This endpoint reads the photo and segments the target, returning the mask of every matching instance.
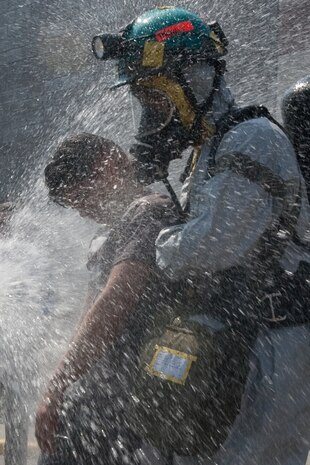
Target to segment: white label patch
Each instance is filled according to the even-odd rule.
[[[188,375],[192,362],[197,360],[197,357],[172,349],[165,347],[156,346],[155,354],[150,365],[146,367],[146,371],[150,374],[179,384],[184,384]]]
[[[166,376],[171,376],[181,380],[184,376],[188,364],[188,360],[179,356],[171,354],[172,353],[160,351],[157,355],[156,361],[153,366],[153,369],[160,372]]]

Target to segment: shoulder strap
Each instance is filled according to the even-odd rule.
[[[282,129],[285,132],[284,128],[272,117],[268,109],[261,105],[254,105],[241,108],[231,109],[220,118],[216,125],[216,133],[212,140],[209,155],[209,167],[214,166],[216,152],[225,134],[231,129],[241,123],[249,120],[261,117],[265,117]],[[180,182],[183,183],[190,173],[193,160],[195,154],[195,150],[193,150],[188,160],[185,168],[180,177]]]
[[[227,132],[237,125],[249,120],[264,117],[268,118],[271,122],[275,124],[284,132],[285,132],[284,128],[273,118],[269,111],[265,106],[259,105],[252,105],[242,108],[233,109],[226,113],[217,123],[217,130],[212,142],[209,155],[209,166],[214,166],[215,162],[215,158],[216,152],[223,138]]]
[[[225,134],[234,127],[243,122],[260,117],[268,118],[271,122],[275,124],[285,133],[285,129],[273,118],[267,108],[263,106],[250,106],[233,110],[228,114],[224,115],[219,121],[217,127],[217,132],[210,149],[209,158],[209,174],[221,171],[229,166],[233,171],[242,173],[248,179],[256,182],[274,197],[280,198],[284,199],[286,191],[285,183],[277,176],[268,169],[245,156],[241,154],[229,154],[221,159],[215,165],[215,156],[218,148]],[[275,256],[277,250],[278,256],[282,254],[289,240],[296,241],[296,225],[299,215],[301,207],[301,197],[299,192],[293,207],[286,206],[282,215],[266,232],[260,242],[269,244],[268,253],[264,256]],[[286,234],[282,234],[283,238],[279,241],[280,231]]]

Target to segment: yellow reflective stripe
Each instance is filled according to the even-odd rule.
[[[202,148],[202,146],[199,146],[194,148],[193,153],[190,169],[190,173],[194,172],[196,168],[197,164],[201,154]]]
[[[195,112],[192,107],[183,90],[181,86],[176,82],[170,79],[165,76],[152,76],[148,78],[140,81],[139,81],[138,85],[142,85],[146,87],[160,90],[164,92],[171,100],[177,109],[179,113],[182,123],[185,127],[190,128],[193,124],[195,120],[196,116]]]
[[[214,136],[216,132],[216,128],[214,124],[210,124],[206,118],[204,118],[202,119],[202,123],[201,132],[202,130],[201,140],[204,142],[208,140],[213,136]]]
[[[219,53],[223,54],[225,50],[225,49],[222,43],[217,34],[213,31],[210,32],[210,37],[213,41],[216,48]]]

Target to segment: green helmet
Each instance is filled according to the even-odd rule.
[[[93,39],[93,50],[96,57],[102,59],[118,59],[118,80],[115,86],[128,84],[151,75],[161,74],[164,70],[177,68],[182,69],[182,67],[200,60],[211,61],[217,61],[226,54],[228,42],[218,23],[205,24],[197,15],[181,8],[171,7],[159,7],[146,12],[138,17],[122,30],[120,35],[115,36],[108,34],[97,36]]]

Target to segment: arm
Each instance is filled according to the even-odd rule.
[[[231,169],[228,164],[225,169],[220,170],[209,180],[200,181],[195,186],[195,196],[190,198],[191,210],[191,219],[187,224],[166,228],[160,233],[156,243],[157,249],[157,264],[174,279],[196,271],[216,272],[236,265],[240,265],[276,216],[281,213],[281,207],[277,208],[277,194],[269,191],[260,180],[241,171]],[[265,118],[241,124],[224,137],[216,155],[217,164],[225,157],[237,153],[252,161],[271,173],[279,183],[288,183],[292,185],[292,199],[298,193],[299,175],[295,154],[291,145],[283,133],[269,123]],[[196,172],[206,172],[206,160],[201,156]]]
[[[206,183],[203,199],[205,204],[204,212],[187,223],[162,230],[156,242],[157,250],[157,262],[160,268],[166,271],[172,279],[178,279],[188,273],[193,273],[196,269],[200,272],[213,272],[239,264],[249,250],[254,245],[271,222],[272,218],[272,205],[271,196],[265,192],[260,187],[250,183],[234,173],[227,172],[218,175]]]
[[[57,430],[58,422],[58,410],[62,403],[64,391],[73,383],[86,373],[100,358],[106,345],[114,341],[122,331],[130,314],[134,311],[143,291],[147,284],[150,274],[150,268],[143,263],[131,261],[123,261],[113,267],[109,276],[106,286],[94,304],[85,315],[72,342],[71,347],[57,369],[49,384],[46,394],[38,409],[36,425],[36,435],[40,449],[52,451],[54,436]]]
[[[87,312],[71,344],[71,348],[67,353],[64,360],[59,367],[52,380],[53,387],[63,392],[71,384],[77,380],[89,370],[99,359],[106,345],[114,342],[123,329],[131,312],[134,311],[148,280],[149,272],[148,268],[144,263],[125,261],[113,266],[106,285],[102,292],[91,308]]]

